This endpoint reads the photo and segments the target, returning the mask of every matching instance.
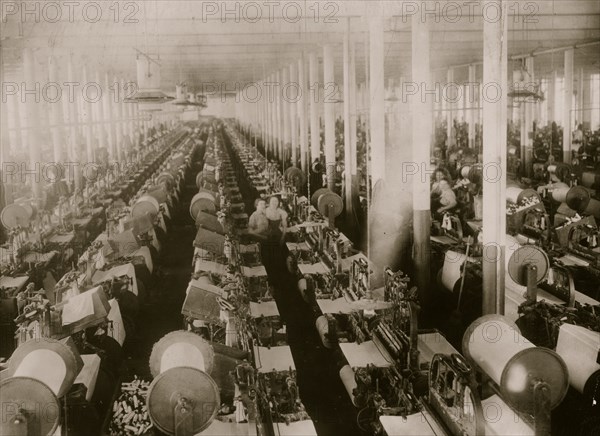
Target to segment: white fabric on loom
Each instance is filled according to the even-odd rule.
[[[97,288],[69,298],[64,307],[62,313],[62,325],[65,326],[77,322],[86,317],[94,314],[93,296],[98,288]]]
[[[133,284],[133,288],[132,290],[135,295],[138,295],[138,288],[137,286],[135,269],[132,263],[128,263],[126,264],[117,266],[107,271],[97,271],[94,275],[92,279],[94,284],[103,282],[116,277],[127,276],[132,278]]]

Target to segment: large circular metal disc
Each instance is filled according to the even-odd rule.
[[[537,266],[537,272],[536,283],[540,283],[545,278],[549,268],[549,260],[545,252],[536,246],[530,245],[526,245],[519,248],[513,253],[508,261],[508,274],[518,285],[527,286],[526,265],[531,264]]]
[[[156,217],[160,210],[159,202],[153,197],[149,195],[144,195],[138,199],[131,209],[131,215],[133,218],[145,216],[147,214],[152,217]]]
[[[582,180],[581,184],[585,187],[592,188],[595,184],[600,183],[600,174],[596,172],[592,171],[584,171],[581,176],[581,180]]]
[[[289,167],[285,172],[285,177],[288,182],[298,189],[302,188],[306,181],[306,177],[302,170],[296,167]]]
[[[317,207],[319,211],[323,216],[328,217],[329,215],[329,211],[332,210],[333,212],[333,216],[336,217],[342,213],[343,209],[343,201],[340,196],[334,193],[329,191],[329,192],[322,194],[318,199]]]
[[[477,185],[481,183],[483,176],[482,169],[481,165],[474,165],[469,168],[468,177],[469,181],[472,183]]]
[[[568,165],[564,163],[558,163],[556,165],[554,173],[559,180],[563,181],[567,179],[571,174],[571,167]]]
[[[190,213],[191,217],[195,220],[201,210],[210,213],[215,213],[217,208],[216,205],[216,199],[210,192],[206,191],[202,191],[195,195],[192,200],[190,204]]]
[[[157,178],[157,183],[158,185],[163,184],[166,186],[168,190],[172,189],[173,185],[174,187],[175,182],[174,178],[172,174],[167,172],[162,172]]]
[[[10,229],[14,228],[20,225],[25,227],[29,225],[31,216],[29,211],[23,206],[18,204],[9,204],[4,208],[0,214],[0,219],[2,223],[5,228]]]
[[[330,192],[328,188],[320,188],[312,194],[311,199],[311,204],[316,207],[317,207],[318,200],[320,196],[328,192]]]
[[[12,376],[25,358],[31,353],[37,350],[49,350],[59,355],[65,363],[66,373],[57,396],[62,397],[74,382],[81,368],[82,364],[80,357],[75,355],[72,349],[63,342],[48,338],[39,338],[41,339],[30,340],[20,345],[13,353],[8,363],[9,367],[7,371],[9,376]],[[43,372],[45,362],[39,362],[39,370]]]
[[[150,358],[149,364],[151,373],[153,377],[157,377],[161,372],[161,365],[164,353],[175,344],[180,344],[186,346],[190,346],[190,350],[196,349],[199,353],[203,361],[204,371],[209,374],[211,373],[214,365],[214,351],[211,344],[198,335],[194,333],[186,331],[177,331],[167,334],[154,345]],[[201,362],[190,361],[187,365],[182,366],[192,367]]]
[[[566,202],[569,207],[574,210],[580,213],[585,211],[590,201],[590,194],[588,190],[584,187],[580,186],[574,186],[568,191],[566,198]]]
[[[220,403],[220,396],[218,387],[212,378],[206,373],[195,368],[180,367],[170,369],[155,378],[149,388],[147,400],[147,406],[150,420],[161,432],[171,435],[175,434],[175,407],[179,398],[185,398],[193,409],[193,434],[198,434],[207,428],[216,417]]]
[[[37,380],[25,377],[14,377],[3,380],[0,384],[0,406],[2,410],[0,424],[0,435],[8,435],[26,434],[30,436],[42,436],[53,435],[60,422],[60,404],[58,399],[47,385]],[[27,423],[18,424],[14,421],[19,412],[26,416]],[[24,432],[21,426],[27,426]]]
[[[532,385],[537,379],[549,384],[550,407],[554,408],[560,404],[567,392],[569,385],[568,369],[562,358],[555,352],[545,348],[535,347],[523,350],[512,357],[506,365],[501,377],[501,387],[502,396],[514,409],[527,413],[534,413],[534,397]]]

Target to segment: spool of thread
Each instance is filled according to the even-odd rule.
[[[473,322],[464,335],[462,345],[466,357],[492,379],[499,387],[503,397],[509,405],[519,411],[526,413],[533,413],[534,407],[533,382],[542,381],[548,384],[550,392],[550,407],[554,408],[561,402],[567,392],[569,380],[566,364],[558,354],[548,349],[537,347],[522,336],[517,326],[506,317],[498,315],[486,315]]]
[[[54,433],[59,424],[61,407],[59,399],[69,391],[82,368],[83,363],[71,339],[60,341],[44,338],[24,342],[15,351],[10,359],[8,369],[4,372],[0,386],[0,403],[3,407],[0,434],[5,435],[19,435],[46,436]]]
[[[462,178],[468,179],[471,168],[469,165],[465,165],[467,166],[463,166],[460,170],[460,174]]]
[[[506,189],[506,197],[507,201],[514,204],[518,204],[527,198],[534,197],[539,197],[536,191],[532,189],[523,189],[516,187],[510,187]]]
[[[139,217],[144,217],[147,213],[150,217],[155,218],[158,214],[160,210],[160,206],[157,200],[153,196],[147,195],[142,195],[136,202],[133,206],[131,210],[131,216],[134,218]]]
[[[449,250],[445,254],[444,264],[441,273],[441,283],[444,288],[450,292],[454,292],[455,287],[461,278],[461,268],[467,258],[465,254]]]
[[[345,365],[340,369],[339,374],[341,380],[353,404],[357,407],[359,406],[354,395],[354,390],[358,387],[355,378],[355,373],[350,365]]]
[[[198,215],[200,211],[202,211],[213,214],[217,211],[217,203],[214,195],[210,193],[205,191],[201,191],[192,198],[190,205],[190,213],[191,217],[195,220]]]
[[[581,393],[586,393],[586,391],[595,389],[595,384],[600,381],[600,364],[596,362],[600,345],[600,333],[589,330],[583,327],[569,324],[564,324],[560,326],[558,339],[556,348],[556,352],[562,357],[569,371],[570,385]],[[594,384],[591,389],[586,387]]]
[[[565,203],[567,195],[570,189],[570,188],[567,184],[560,182],[551,185],[549,189],[551,191],[551,195],[553,200],[559,203]]]
[[[328,338],[329,330],[329,323],[327,318],[323,314],[316,319],[315,324],[317,330],[320,336],[321,340],[323,344],[326,348],[330,349],[334,346]]]
[[[474,219],[479,221],[483,220],[483,196],[481,195],[477,195],[473,197],[474,203],[474,212],[475,216]]]
[[[161,432],[172,435],[176,433],[176,426],[175,409],[180,399],[185,399],[186,403],[180,406],[190,407],[193,434],[197,434],[208,428],[216,416],[220,402],[219,387],[210,375],[215,361],[215,354],[211,345],[201,337],[193,333],[184,331],[177,331],[168,334],[155,344],[150,357],[150,366],[151,374],[155,377],[148,390],[147,401],[148,412],[151,421]]]

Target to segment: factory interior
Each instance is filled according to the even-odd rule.
[[[600,0],[501,1],[157,1],[1,1],[0,33],[1,108],[0,265],[0,436],[256,436],[443,436],[600,436]]]

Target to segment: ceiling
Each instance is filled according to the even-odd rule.
[[[120,2],[117,10],[112,2],[100,2],[102,10],[78,2],[70,9],[61,2],[50,2],[61,8],[40,6],[41,2],[7,2],[2,0],[2,23],[0,33],[4,81],[22,76],[22,48],[33,48],[39,66],[38,77],[44,77],[49,55],[57,56],[63,66],[71,54],[77,74],[83,64],[94,70],[134,81],[136,49],[160,56],[163,90],[172,90],[180,80],[197,89],[204,83],[216,83],[226,90],[235,90],[236,83],[242,85],[258,80],[313,50],[322,56],[322,46],[327,43],[334,45],[336,81],[342,78],[342,43],[347,28],[355,44],[358,82],[364,80],[366,45],[368,39],[369,18],[377,9],[377,1],[325,1],[305,0],[270,2],[136,1]],[[483,15],[479,2],[421,2],[383,1],[386,79],[410,74],[411,36],[410,16],[416,8],[428,7],[439,14],[424,17],[431,25],[431,66],[443,77],[448,66],[481,62],[483,51]],[[600,0],[558,1],[510,2],[508,46],[509,56],[600,40]],[[600,73],[600,44],[576,50],[575,68]],[[560,52],[535,58],[535,75],[541,76],[562,70],[563,56]],[[38,8],[39,18],[32,14],[22,16],[24,4],[33,12]],[[466,68],[457,69],[456,78],[466,74]],[[494,10],[487,10],[486,17],[493,20]],[[66,66],[58,73],[66,78]]]

